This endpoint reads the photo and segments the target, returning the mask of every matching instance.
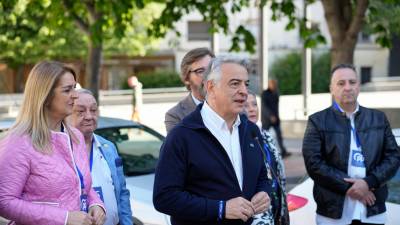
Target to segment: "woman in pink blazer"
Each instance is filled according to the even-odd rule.
[[[77,130],[67,125],[64,120],[72,111],[73,103],[77,96],[75,89],[76,77],[74,70],[64,64],[57,62],[44,62],[36,64],[29,75],[24,92],[24,99],[15,124],[0,142],[0,216],[7,218],[16,224],[31,225],[37,224],[44,225],[76,225],[80,224],[91,225],[103,225],[105,217],[105,211],[102,202],[91,187],[91,178],[85,151],[85,144],[82,134]]]

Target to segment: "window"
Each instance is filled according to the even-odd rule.
[[[188,21],[188,40],[191,41],[210,41],[211,39],[211,34],[209,33],[210,25],[208,22],[196,21]]]
[[[361,84],[363,84],[367,83],[371,81],[371,77],[372,67],[361,67]]]
[[[115,144],[122,159],[124,170],[124,174],[127,176],[133,176],[154,173],[156,165],[158,160],[160,148],[163,142],[160,137],[156,136],[152,133],[144,128],[138,127],[111,127],[97,130],[96,133],[111,141]]]

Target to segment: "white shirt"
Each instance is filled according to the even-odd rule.
[[[316,219],[318,225],[332,225],[351,224],[352,220],[360,220],[364,223],[371,223],[384,224],[386,220],[386,212],[376,215],[367,218],[367,210],[365,205],[359,201],[352,198],[346,195],[345,197],[342,216],[340,219],[335,219],[329,218],[318,214]],[[351,136],[350,149],[348,164],[348,170],[347,174],[352,178],[364,178],[366,175],[366,168],[364,162],[364,158],[362,154],[362,150],[361,146],[357,146],[356,138],[355,133],[352,129],[356,130],[354,122],[354,117],[355,113],[359,110],[358,104],[356,110],[350,114],[346,113],[346,116],[350,119],[351,127],[350,132]],[[338,104],[339,109],[344,112],[339,106]]]
[[[227,124],[224,119],[217,114],[205,101],[201,110],[201,114],[203,121],[205,125],[222,146],[228,155],[234,169],[241,190],[243,186],[243,174],[242,159],[238,128],[240,124],[240,119],[239,114],[232,127],[232,132],[230,132]]]
[[[196,106],[200,104],[201,103],[203,102],[201,101],[195,97],[194,96],[191,92],[191,96]]]
[[[110,169],[103,155],[100,150],[101,145],[93,135],[94,140],[93,147],[92,145],[93,151],[93,162],[91,172],[92,182],[92,186],[104,203],[107,212],[106,217],[105,225],[113,225],[118,224],[119,220],[118,211],[117,201],[116,200],[114,187]]]

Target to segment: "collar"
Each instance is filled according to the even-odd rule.
[[[100,146],[101,148],[101,144],[95,134],[92,134],[93,140],[92,138],[93,147],[99,148]]]
[[[196,106],[200,104],[201,103],[203,102],[201,101],[195,97],[194,96],[192,93],[192,91],[190,94]]]
[[[225,120],[221,117],[208,105],[207,101],[205,101],[201,110],[201,115],[204,121],[205,120],[206,120],[213,124],[216,124],[216,127],[221,129],[228,128],[228,126]],[[235,128],[239,126],[241,122],[240,117],[238,114],[237,117],[234,123],[233,124],[233,128]]]
[[[352,113],[348,113],[343,110],[337,102],[333,101],[333,108],[335,109],[343,115],[347,117],[348,118],[354,117],[354,116],[359,110],[359,105],[358,101],[356,104],[356,108]]]

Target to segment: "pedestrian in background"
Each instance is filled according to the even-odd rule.
[[[394,176],[400,166],[400,152],[385,114],[377,110],[367,108],[360,106],[357,100],[360,89],[360,80],[353,65],[341,64],[334,67],[331,73],[330,90],[333,100],[332,106],[314,114],[309,117],[304,137],[302,150],[307,171],[314,182],[313,196],[317,204],[317,212],[316,221],[318,225],[376,224],[385,224],[386,216],[385,202],[388,196],[387,182]]]
[[[204,74],[209,63],[211,59],[215,57],[214,53],[207,48],[197,48],[188,52],[183,58],[181,64],[181,79],[182,81],[190,92],[189,95],[179,102],[173,108],[169,109],[165,115],[165,124],[167,133],[180,122],[184,117],[188,115],[195,110],[197,105],[204,101],[205,95],[202,85]]]
[[[178,225],[190,224],[194,225],[233,224],[251,224],[253,215],[266,211],[269,203],[266,168],[262,157],[262,151],[256,143],[253,135],[261,137],[259,130],[253,123],[248,122],[247,117],[239,114],[243,112],[247,96],[248,76],[249,66],[246,60],[228,56],[213,58],[207,70],[204,75],[206,95],[206,101],[201,104],[169,133],[160,151],[160,156],[155,175],[153,202],[156,209],[171,216],[171,225]]]
[[[84,89],[77,89],[78,98],[74,100],[73,113],[68,118],[72,126],[81,131],[84,136],[91,174],[94,189],[104,203],[107,211],[105,225],[132,225],[132,214],[130,202],[130,195],[129,191],[126,187],[126,183],[123,170],[122,160],[118,154],[117,150],[114,144],[98,135],[93,134],[97,127],[97,121],[99,113],[98,109],[98,105],[91,91]]]
[[[132,109],[131,120],[133,121],[140,122],[140,115],[143,103],[143,97],[142,90],[143,86],[136,76],[132,76],[128,78],[128,86],[132,88],[133,89],[132,98]]]
[[[76,78],[74,70],[62,63],[44,61],[35,65],[30,73],[25,87],[24,98],[15,124],[1,141],[0,146],[0,215],[18,224],[31,225],[45,224],[64,225],[76,225],[80,224],[89,225],[100,225],[104,223],[105,211],[101,201],[92,187],[89,167],[85,147],[85,143],[81,133],[76,129],[68,126],[65,122],[65,118],[72,113],[73,103],[78,96],[75,90]]]
[[[289,216],[286,198],[286,179],[283,160],[280,152],[276,147],[275,141],[272,137],[269,132],[261,128],[260,128],[262,139],[258,141],[263,150],[263,154],[268,176],[268,186],[272,187],[269,193],[271,201],[271,205],[269,209],[261,214],[258,214],[254,216],[252,225],[289,225]],[[259,111],[256,96],[253,92],[249,91],[249,92],[245,107],[245,112],[249,120],[250,121],[256,124],[259,118]]]
[[[271,78],[268,82],[268,89],[262,92],[261,101],[262,110],[261,111],[262,115],[261,118],[262,124],[262,128],[268,131],[272,127],[276,135],[276,139],[283,158],[287,157],[291,155],[286,149],[283,143],[283,139],[281,130],[279,112],[279,94],[277,81]]]

